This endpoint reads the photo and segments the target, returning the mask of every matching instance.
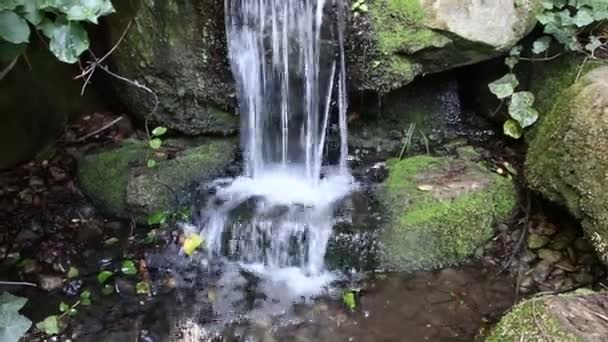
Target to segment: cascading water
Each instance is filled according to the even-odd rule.
[[[213,195],[202,212],[200,224],[209,250],[213,255],[237,262],[257,272],[283,278],[296,273],[302,278],[326,278],[324,263],[325,250],[332,231],[332,217],[335,203],[347,195],[354,185],[347,168],[346,90],[342,26],[344,22],[340,0],[226,0],[227,30],[230,59],[237,87],[237,95],[241,116],[241,137],[245,160],[245,175],[233,180],[219,180],[212,184]],[[327,132],[331,123],[332,99],[337,87],[338,126],[340,134],[340,155],[336,167],[323,166]],[[329,13],[337,13],[336,20],[325,20]]]

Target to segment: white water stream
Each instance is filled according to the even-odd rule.
[[[226,24],[230,60],[237,87],[237,95],[241,119],[241,140],[245,162],[245,174],[237,179],[219,180],[211,185],[215,192],[202,211],[200,226],[208,248],[214,257],[225,258],[267,278],[292,284],[299,294],[316,289],[331,278],[324,265],[325,252],[332,230],[334,205],[351,191],[354,185],[346,163],[347,155],[346,82],[343,43],[343,8],[340,0],[226,0]],[[329,125],[336,125],[339,131],[340,155],[336,166],[323,165]],[[332,102],[337,103],[337,111],[332,108]],[[337,120],[330,117],[337,112]]]

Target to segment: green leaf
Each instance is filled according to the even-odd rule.
[[[585,6],[586,7],[579,8],[576,14],[573,19],[574,24],[578,27],[584,27],[594,22],[595,21],[594,16],[593,9],[590,8]]]
[[[548,36],[543,36],[536,40],[533,44],[532,52],[535,54],[539,54],[546,51],[550,46],[552,39],[552,37]]]
[[[122,262],[121,268],[121,272],[126,275],[133,275],[137,274],[137,269],[133,261],[129,260],[126,260]]]
[[[164,135],[167,131],[167,128],[160,126],[158,127],[157,127],[152,131],[152,135],[157,137],[160,136]]]
[[[63,302],[62,301],[59,307],[60,312],[66,312],[69,308],[70,310],[70,306],[67,304]]]
[[[344,291],[342,295],[342,300],[345,306],[351,311],[355,311],[357,304],[356,305],[356,300],[355,293],[352,291]]]
[[[519,59],[516,57],[511,56],[505,58],[505,66],[506,64],[509,68],[509,69],[513,70],[515,66],[519,63]]]
[[[37,329],[48,335],[55,335],[59,334],[60,331],[59,326],[58,316],[54,315],[50,316],[49,316],[39,323],[36,326]]]
[[[71,279],[75,278],[79,276],[79,270],[76,268],[72,266],[71,266],[68,271],[67,276],[70,280]]]
[[[80,295],[81,300],[82,299],[86,299],[90,298],[91,294],[92,293],[88,290],[83,291]]]
[[[69,3],[61,7],[61,10],[67,15],[67,19],[73,21],[88,21],[97,24],[98,22],[98,18],[115,12],[115,11],[110,0],[72,0],[70,1],[65,1]]]
[[[156,161],[152,159],[149,159],[147,162],[147,167],[150,168],[154,168],[156,165]]]
[[[80,304],[84,306],[88,306],[91,305],[91,300],[88,298],[84,298],[80,300]]]
[[[154,213],[149,216],[147,221],[148,225],[160,225],[165,224],[170,214],[168,211],[160,211]]]
[[[538,111],[532,107],[534,103],[534,95],[530,92],[518,92],[513,94],[509,108],[509,112],[510,116],[518,122],[521,128],[525,128],[530,126],[535,123],[538,119],[539,115]]]
[[[71,64],[77,62],[80,55],[89,48],[89,41],[87,33],[79,23],[69,21],[67,22],[60,20],[53,22],[46,20],[41,23],[41,29],[43,32],[50,40],[49,46],[51,51],[60,61]]]
[[[148,282],[142,281],[143,282],[138,282],[136,285],[136,293],[140,295],[149,295],[151,292],[150,286]]]
[[[19,13],[33,25],[38,26],[42,21],[44,17],[44,13],[38,9],[37,0],[24,0],[21,9],[20,7]]]
[[[153,149],[159,149],[162,145],[162,140],[158,138],[155,138],[149,141],[149,146]]]
[[[78,312],[76,308],[71,308],[67,311],[67,315],[71,317],[75,316],[77,313]]]
[[[98,274],[97,279],[100,284],[104,284],[113,274],[112,272],[105,270]]]
[[[203,241],[202,237],[199,234],[195,233],[190,233],[186,238],[184,241],[183,246],[184,253],[189,256],[190,256],[202,245]]]
[[[22,18],[13,12],[7,11],[2,11],[0,14],[0,38],[8,42],[15,44],[25,43],[29,41],[30,29],[28,24],[25,19]]]
[[[515,89],[519,84],[519,82],[514,74],[510,73],[497,80],[489,84],[489,88],[492,93],[496,95],[499,99],[503,99],[508,97],[512,95]]]
[[[520,139],[523,133],[523,132],[518,122],[512,119],[510,119],[505,122],[503,128],[505,136],[506,135],[511,137],[515,139]]]
[[[0,341],[16,342],[27,332],[33,323],[28,319],[17,312],[27,303],[27,298],[18,297],[4,291],[0,297]]]
[[[597,49],[603,45],[602,41],[597,37],[595,36],[590,36],[589,39],[590,39],[589,43],[585,46],[585,49],[591,53],[593,55]]]
[[[110,295],[110,294],[114,293],[114,287],[108,284],[105,284],[102,289],[102,294],[106,295]]]

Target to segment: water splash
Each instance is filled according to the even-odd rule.
[[[277,280],[296,279],[295,272],[308,279],[305,290],[295,288],[294,293],[310,292],[330,279],[324,265],[325,250],[332,231],[334,205],[353,189],[354,183],[347,167],[346,79],[344,62],[343,33],[344,21],[343,6],[339,0],[226,0],[226,23],[229,46],[229,56],[237,87],[237,95],[241,117],[241,136],[245,162],[245,175],[235,179],[217,181],[210,185],[211,196],[202,210],[200,223],[210,252],[215,256],[236,262],[251,272]],[[337,167],[323,164],[328,130],[331,124],[332,102],[335,87],[337,91],[338,126],[340,133],[340,155]]]

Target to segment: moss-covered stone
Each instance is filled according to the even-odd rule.
[[[188,193],[189,186],[201,181],[209,180],[221,176],[235,157],[237,146],[235,140],[214,139],[202,141],[170,140],[165,142],[164,147],[179,151],[174,158],[158,162],[154,168],[149,168],[144,165],[150,152],[144,141],[128,140],[115,149],[87,155],[79,161],[78,173],[81,189],[104,211],[115,216],[125,218],[133,217],[139,222],[143,222],[152,213],[163,210],[177,210],[182,198]]]
[[[608,263],[608,173],[608,94],[608,67],[599,67],[587,73],[574,85],[560,88],[563,77],[555,76],[547,79],[547,89],[552,89],[553,93],[539,91],[542,97],[539,105],[542,110],[540,122],[530,141],[530,146],[526,161],[526,168],[528,183],[532,189],[539,191],[547,198],[568,208],[574,216],[578,217],[601,257]],[[541,82],[537,87],[544,88]]]
[[[187,1],[167,0],[159,1],[137,0],[125,0],[115,2],[117,13],[108,17],[109,46],[117,42],[130,22],[132,26],[122,42],[110,57],[121,75],[141,82],[151,88],[158,95],[159,107],[153,118],[164,125],[187,134],[232,134],[238,129],[238,117],[228,111],[234,104],[233,82],[227,59],[224,19],[224,0],[198,1]],[[129,108],[134,115],[142,119],[152,111],[155,101],[149,93],[118,80],[112,79],[117,90],[117,95]]]
[[[359,13],[353,18],[348,46],[349,64],[352,82],[360,90],[371,90],[385,92],[398,88],[412,81],[417,75],[431,73],[477,62],[497,56],[514,45],[534,27],[536,21],[535,14],[540,7],[540,0],[483,2],[438,2],[418,0],[366,0],[369,10],[365,13]]]
[[[479,164],[459,159],[419,156],[399,161],[393,160],[389,162],[390,175],[385,184],[382,197],[383,203],[388,209],[389,217],[388,224],[381,238],[385,251],[385,261],[388,267],[396,270],[430,269],[463,262],[491,237],[495,222],[506,218],[514,208],[516,203],[516,192],[512,181],[492,173]]]
[[[598,317],[594,312],[601,313],[605,310],[605,306],[608,302],[608,296],[604,293],[593,293],[587,290],[583,291],[579,290],[571,294],[551,296],[530,299],[516,305],[496,326],[486,341],[491,342],[547,341],[573,342],[594,341],[602,341],[608,332],[608,327],[602,317]]]

